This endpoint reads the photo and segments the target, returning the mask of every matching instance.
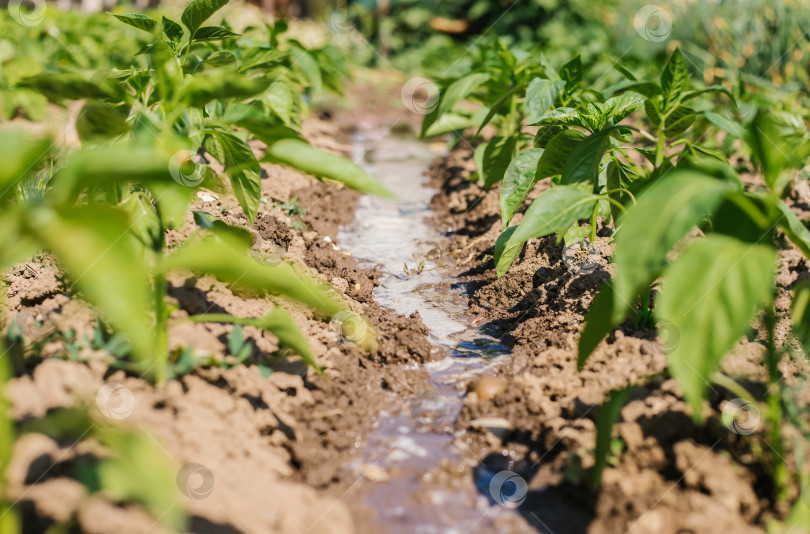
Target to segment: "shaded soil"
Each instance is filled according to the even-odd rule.
[[[496,279],[492,250],[501,229],[498,188],[486,192],[469,179],[475,168],[471,146],[459,146],[430,170],[431,185],[441,190],[433,199],[434,225],[448,236],[432,253],[452,270],[469,290],[469,305],[475,321],[513,346],[514,356],[492,375],[502,384],[494,396],[483,394],[481,384],[470,384],[456,428],[482,459],[479,469],[491,465],[520,473],[528,482],[529,494],[519,510],[540,532],[569,533],[677,533],[762,532],[769,518],[783,517],[788,510],[773,504],[770,466],[775,453],[764,430],[764,421],[753,421],[755,433],[740,436],[723,425],[722,410],[736,396],[716,385],[703,409],[706,425],[696,426],[675,382],[666,376],[665,346],[678,340],[656,339],[653,330],[637,330],[629,319],[597,348],[582,371],[576,370],[576,347],[585,312],[595,293],[610,277],[611,227],[602,227],[585,263],[573,259],[554,236],[530,241],[514,266],[500,279]],[[588,469],[592,467],[598,407],[610,391],[635,385],[616,425],[617,447],[610,456],[601,493],[588,490]],[[764,395],[767,374],[762,363],[763,340],[754,334],[723,361],[723,371],[743,382],[757,395]],[[779,343],[787,342],[790,288],[807,274],[807,260],[794,248],[783,250],[778,278]],[[505,418],[511,431],[498,436],[474,423],[479,418]],[[788,384],[807,366],[801,357],[784,359],[780,368]],[[542,181],[525,204],[549,186]],[[795,457],[787,455],[788,469],[795,470]],[[794,211],[804,209],[794,194]],[[797,497],[798,488],[792,488],[792,501]]]

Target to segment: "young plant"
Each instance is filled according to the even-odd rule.
[[[198,219],[204,226],[174,250],[166,250],[164,236],[168,214],[180,208],[179,217],[186,208],[186,202],[173,203],[182,187],[173,181],[168,166],[168,155],[155,150],[97,148],[77,152],[51,179],[50,193],[42,201],[13,203],[0,214],[5,230],[1,238],[0,266],[7,267],[42,250],[52,253],[83,297],[96,307],[104,318],[129,341],[133,356],[132,370],[158,380],[167,378],[171,369],[168,346],[168,326],[171,310],[167,304],[168,276],[171,272],[186,271],[212,275],[235,290],[282,295],[311,307],[329,318],[346,307],[323,286],[285,262],[267,262],[251,250],[252,237],[246,230],[229,226],[218,220]],[[306,340],[287,313],[278,308],[259,319],[215,315],[191,316],[189,320],[250,324],[271,332],[309,363],[317,367]],[[10,196],[27,173],[17,171],[34,168],[43,156],[17,140],[23,148],[15,153],[5,152],[9,172],[0,174],[0,187]],[[158,200],[156,208],[144,192],[131,192],[118,206],[79,202],[81,195],[99,185],[127,190],[135,176]],[[369,350],[375,345],[369,328],[369,335],[359,343]],[[8,149],[15,150],[14,134],[5,134]]]

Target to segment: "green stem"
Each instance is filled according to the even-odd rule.
[[[596,241],[597,219],[598,207],[599,204],[597,200],[594,207],[591,218],[590,240],[592,243]]]
[[[261,327],[261,319],[240,317],[222,313],[224,314],[203,314],[190,316],[180,320],[198,323],[206,322],[219,323],[226,323],[247,325]]]
[[[156,363],[155,380],[159,383],[165,380],[167,376],[168,366],[168,310],[165,300],[167,292],[167,282],[165,278],[162,274],[155,274],[154,279],[154,290],[156,326],[157,331],[156,336]]]
[[[660,167],[664,160],[665,148],[664,126],[663,122],[659,128],[659,134],[656,143],[655,166],[656,168]]]

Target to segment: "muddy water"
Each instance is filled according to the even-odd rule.
[[[463,288],[454,283],[447,270],[424,258],[431,243],[441,237],[424,220],[430,214],[429,201],[436,191],[424,185],[424,170],[438,155],[430,146],[414,140],[388,136],[380,132],[365,132],[354,139],[355,160],[398,196],[395,201],[366,196],[361,199],[353,225],[343,229],[338,237],[342,247],[352,253],[366,267],[378,266],[384,274],[373,295],[380,304],[403,314],[418,312],[429,329],[437,360],[424,365],[430,376],[427,392],[412,399],[406,404],[379,414],[374,431],[367,438],[355,463],[347,467],[358,480],[354,490],[372,512],[375,531],[389,533],[426,533],[521,532],[528,528],[510,504],[526,495],[523,479],[505,483],[491,480],[500,473],[482,469],[477,458],[464,447],[464,436],[453,436],[452,426],[460,410],[464,383],[474,374],[482,373],[509,357],[508,350],[470,324]],[[476,481],[468,474],[475,465]]]

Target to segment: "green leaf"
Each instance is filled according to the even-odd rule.
[[[149,316],[152,300],[151,284],[147,272],[128,239],[124,239],[129,233],[130,222],[122,212],[106,207],[74,207],[55,210],[44,207],[32,209],[25,225],[26,233],[42,244],[43,248],[53,253],[70,278],[72,285],[79,289],[83,297],[98,308],[101,313],[117,330],[125,335],[131,344],[135,356],[143,365],[142,371],[146,371],[148,364],[154,357],[154,328]]]
[[[568,185],[581,182],[596,183],[599,166],[607,146],[609,133],[615,128],[607,128],[591,135],[580,142],[575,144],[562,170],[560,183]]]
[[[596,441],[594,455],[594,465],[592,469],[592,476],[591,481],[594,489],[599,489],[601,486],[603,473],[607,463],[607,458],[612,440],[612,431],[614,424],[618,421],[622,408],[626,402],[629,395],[633,389],[631,386],[620,390],[614,390],[609,393],[607,401],[599,407],[596,419]]]
[[[213,100],[229,98],[245,98],[260,94],[268,88],[270,81],[264,78],[256,78],[225,71],[216,71],[186,78],[183,82],[178,91],[177,99],[192,106],[201,107]]]
[[[531,124],[529,125],[538,126],[547,124],[562,125],[580,125],[579,114],[576,109],[567,107],[563,107],[554,109],[544,114]]]
[[[711,111],[704,112],[704,117],[712,124],[728,133],[734,137],[741,139],[744,137],[745,133],[743,127],[736,122]]]
[[[522,205],[525,199],[538,180],[536,178],[538,162],[543,153],[543,149],[532,148],[521,153],[510,163],[505,173],[500,195],[500,205],[503,225],[505,229],[513,217]]]
[[[567,126],[561,125],[548,125],[546,126],[541,126],[536,133],[533,142],[533,146],[536,148],[546,148],[548,144],[555,136],[564,131],[567,130]]]
[[[198,29],[195,34],[193,40],[195,42],[201,42],[219,40],[235,37],[239,35],[225,28],[217,26],[206,26]]]
[[[581,56],[578,55],[560,68],[559,75],[567,83],[568,89],[577,85],[582,81],[583,75],[583,66]]]
[[[21,86],[33,89],[43,94],[51,101],[60,102],[65,99],[76,100],[87,98],[102,99],[110,96],[107,86],[95,83],[92,79],[87,79],[83,73],[64,71],[66,72],[46,73],[26,78],[19,82]]]
[[[497,245],[495,251],[496,272],[499,278],[507,271],[516,258],[526,241],[533,238],[542,237],[557,232],[562,232],[577,221],[588,217],[591,213],[598,197],[571,186],[556,186],[542,193],[534,200],[527,210],[520,225],[513,231],[508,239],[504,242],[502,252]]]
[[[535,181],[538,181],[544,178],[561,174],[574,150],[586,139],[586,135],[579,131],[575,130],[565,130],[555,136],[549,141],[545,150],[538,163]]]
[[[76,120],[76,130],[80,140],[84,142],[121,136],[129,131],[129,126],[126,121],[127,117],[126,111],[95,101],[91,100],[86,102]]]
[[[777,198],[772,198],[773,203],[778,211],[780,217],[778,221],[779,226],[785,234],[795,246],[801,250],[805,257],[810,258],[810,231],[798,218],[787,205]]]
[[[157,26],[157,21],[146,15],[137,13],[131,13],[129,14],[113,14],[113,16],[124,23],[149,33],[154,33],[154,31]]]
[[[677,170],[671,172],[649,186],[640,197],[637,204],[629,209],[619,220],[621,228],[616,234],[614,260],[616,265],[615,292],[616,313],[620,314],[634,305],[638,295],[656,279],[666,264],[666,256],[675,244],[722,202],[725,194],[735,189],[733,184],[695,171]]]
[[[132,192],[118,205],[128,216],[130,223],[130,230],[140,243],[141,246],[149,250],[160,250],[164,244],[163,232],[158,214],[148,196],[142,192]]]
[[[810,282],[805,281],[796,285],[791,309],[791,319],[792,331],[801,344],[806,356],[810,354]]]
[[[176,22],[164,16],[162,19],[163,30],[165,35],[173,45],[176,49],[176,45],[179,43],[183,36],[183,30],[181,26]]]
[[[661,76],[661,83],[663,103],[663,110],[665,113],[676,106],[680,102],[684,92],[688,89],[691,78],[683,56],[679,48],[676,48],[665,66]]]
[[[263,100],[278,117],[287,125],[292,124],[293,102],[294,102],[292,93],[293,89],[288,82],[281,81],[276,81],[271,84],[263,96]]]
[[[466,98],[476,89],[482,84],[489,80],[490,76],[488,73],[472,73],[457,80],[450,85],[443,93],[438,107],[438,115],[440,116],[449,112],[458,101]]]
[[[690,108],[681,105],[671,111],[669,116],[667,117],[666,126],[664,131],[664,135],[669,138],[682,134],[685,131],[692,125],[696,118],[696,112]]]
[[[187,6],[182,14],[181,19],[182,23],[188,28],[192,40],[200,26],[216,12],[228,3],[228,0],[195,0]]]
[[[631,92],[626,92],[618,96],[610,98],[601,105],[602,111],[606,118],[612,118],[615,124],[619,122],[635,111],[641,108],[644,104],[644,97],[639,94]]]
[[[483,148],[480,158],[480,164],[478,167],[478,173],[481,178],[483,187],[487,190],[502,180],[510,163],[515,156],[517,141],[516,137],[502,137],[498,136],[491,139]]]
[[[320,369],[320,366],[311,351],[307,339],[287,312],[280,307],[276,307],[258,320],[257,326],[270,332],[277,337],[281,346],[290,348],[308,364],[316,369]]]
[[[285,262],[270,264],[258,262],[248,254],[248,249],[240,239],[224,234],[214,236],[196,236],[186,241],[163,259],[156,268],[161,272],[166,273],[173,271],[185,270],[203,274],[209,274],[239,290],[248,290],[284,296],[305,304],[330,316],[345,308],[344,305],[330,292],[327,286],[303,273]]]
[[[581,371],[589,357],[603,339],[615,329],[624,318],[624,314],[617,314],[613,311],[620,308],[613,303],[615,297],[613,287],[609,281],[596,293],[584,319],[584,324],[578,344],[577,361],[577,368]]]
[[[227,132],[217,132],[216,137],[222,150],[224,162],[222,161],[238,201],[244,212],[246,217],[251,224],[254,222],[261,196],[261,171],[259,164],[247,143],[235,135]]]
[[[317,177],[330,179],[344,184],[350,188],[366,193],[392,198],[392,194],[376,180],[370,176],[360,167],[347,158],[320,150],[313,147],[303,140],[287,138],[276,141],[269,146],[262,160],[287,165]]]
[[[467,116],[459,115],[451,113],[445,113],[427,127],[421,137],[431,137],[446,134],[458,130],[462,130],[475,126],[480,123],[474,118]],[[432,115],[429,113],[426,118]]]
[[[526,91],[525,105],[529,124],[536,123],[548,110],[554,103],[559,94],[565,87],[565,81],[554,81],[537,78],[534,78],[530,83]]]
[[[679,259],[665,271],[662,293],[658,298],[655,314],[657,319],[670,322],[681,334],[678,344],[668,351],[670,373],[679,383],[696,419],[701,421],[701,404],[706,396],[709,381],[723,357],[745,333],[760,306],[771,301],[777,254],[771,245],[752,245],[727,236],[710,235],[687,247]]]
[[[302,45],[290,47],[290,52],[293,59],[293,64],[300,69],[304,76],[312,93],[316,94],[321,92],[323,84],[321,70],[317,60]]]

